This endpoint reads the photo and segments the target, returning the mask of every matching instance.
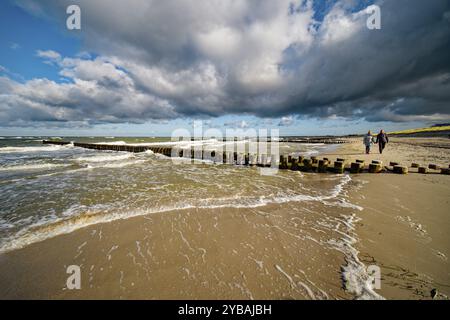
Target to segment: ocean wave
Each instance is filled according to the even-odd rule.
[[[20,165],[10,166],[0,167],[0,172],[18,171],[39,170],[47,170],[56,168],[61,167],[70,166],[67,164],[58,164],[45,163],[41,164],[32,164]]]
[[[101,162],[106,162],[119,161],[129,159],[135,157],[134,154],[130,153],[121,154],[115,153],[109,153],[111,154],[104,155],[104,154],[86,157],[81,157],[74,159],[75,161],[82,162],[92,162],[96,163]]]
[[[202,146],[206,149],[214,150],[216,148],[222,147],[227,145],[231,145],[244,144],[250,142],[250,140],[228,141],[220,141],[216,139],[209,139],[205,140],[198,140],[190,141],[192,140],[182,141],[169,141],[163,142],[141,143],[133,143],[129,145],[136,146],[174,146],[180,148],[187,148],[195,146]]]
[[[296,194],[297,195],[267,196],[253,196],[243,197],[238,195],[229,197],[218,198],[214,197],[189,201],[185,199],[182,203],[151,208],[131,210],[118,210],[115,205],[106,206],[104,205],[90,207],[82,206],[71,207],[61,214],[63,216],[52,221],[47,220],[43,223],[36,223],[23,229],[18,233],[2,240],[0,244],[0,253],[22,248],[30,244],[37,242],[63,234],[69,233],[88,226],[96,224],[103,223],[156,213],[168,212],[176,210],[199,209],[236,208],[254,208],[261,207],[272,204],[281,204],[291,202],[308,202],[312,201],[324,203],[338,197],[343,191],[344,186],[352,179],[348,175],[343,175],[338,185],[327,194],[323,195],[315,196]],[[146,160],[136,160],[116,163],[110,163],[96,167],[98,168],[114,168],[143,162]],[[87,170],[97,168],[89,166],[80,170]],[[112,212],[106,212],[109,210],[117,210]],[[339,205],[339,200],[334,204]],[[333,205],[329,201],[327,205]]]
[[[122,168],[128,166],[144,163],[147,160],[134,160],[132,161],[127,161],[110,163],[102,164],[89,164],[87,167],[87,169],[106,168],[111,168],[109,169],[116,168]]]
[[[66,145],[64,146],[55,145],[51,146],[42,146],[36,147],[38,146],[17,147],[4,147],[0,148],[0,153],[23,153],[44,152],[49,152],[63,150],[69,148],[74,145]]]
[[[142,163],[143,163],[147,160],[139,159],[141,160],[135,160],[119,162],[118,161],[110,163],[96,162],[98,163],[92,162],[94,163],[88,163],[82,167],[70,170],[67,170],[63,172],[59,172],[47,174],[45,175],[41,175],[41,177],[48,177],[58,175],[62,175],[71,174],[79,172],[88,171],[98,169],[106,169],[106,168],[110,169],[121,168],[125,167]]]
[[[218,143],[219,141],[216,139],[209,139],[207,140],[197,140],[193,141],[187,140],[189,141],[169,141],[163,142],[143,143],[135,143],[129,145],[138,146],[177,146],[181,148],[185,148],[193,146],[197,146],[201,145]]]
[[[112,145],[126,145],[128,144],[124,141],[115,141],[111,142],[98,142],[94,144]]]
[[[69,208],[70,212],[64,212],[62,216],[69,216],[69,218],[57,218],[50,222],[46,220],[38,222],[23,229],[14,235],[4,239],[0,245],[0,253],[4,253],[23,248],[34,243],[37,243],[63,234],[67,234],[73,232],[82,228],[101,223],[106,223],[118,220],[122,220],[133,217],[156,213],[193,208],[192,206],[157,208],[153,210],[134,211],[118,213],[114,213],[104,214],[103,208],[99,211],[94,209],[83,206],[79,206],[80,211],[73,207]],[[76,214],[75,217],[71,215]]]

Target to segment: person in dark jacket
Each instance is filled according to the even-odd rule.
[[[379,134],[377,136],[376,142],[379,146],[380,155],[381,154],[382,154],[384,149],[385,149],[387,143],[389,143],[389,139],[387,135],[384,131],[385,130],[381,130]]]

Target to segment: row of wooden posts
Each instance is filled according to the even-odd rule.
[[[438,173],[450,175],[450,167],[444,168],[434,164],[424,166],[414,163],[409,167],[396,162],[390,162],[389,165],[384,166],[382,162],[377,160],[367,163],[363,160],[357,160],[353,162],[343,158],[337,158],[335,161],[328,158],[324,158],[312,157],[308,158],[301,156],[297,157],[290,155],[280,155],[279,160],[275,159],[268,155],[260,154],[229,152],[217,153],[213,150],[204,150],[186,149],[157,146],[144,146],[122,145],[84,143],[73,142],[74,146],[88,149],[140,153],[150,150],[155,153],[164,155],[168,157],[211,160],[224,163],[265,167],[277,167],[282,170],[324,173],[330,172],[340,174],[347,172],[356,174],[361,173],[376,173],[391,172],[399,174],[406,174],[410,172],[425,174],[430,173]],[[43,144],[66,145],[72,142],[44,140]]]
[[[404,166],[396,162],[391,162],[387,165],[384,166],[382,161],[374,160],[367,164],[365,160],[357,160],[353,162],[343,158],[337,158],[335,162],[327,158],[318,159],[317,157],[306,158],[302,157],[280,156],[280,169],[285,169],[312,172],[324,173],[328,172],[337,173],[341,173],[348,172],[356,174],[361,173],[375,173],[390,172],[398,174],[419,173],[423,174],[432,173],[439,173],[447,175],[450,175],[450,164],[448,168],[443,168],[434,164],[430,164],[427,168],[416,163],[411,164],[411,168],[415,168],[418,170],[410,170],[408,166]]]

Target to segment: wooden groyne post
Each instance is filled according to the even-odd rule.
[[[302,156],[297,157],[290,155],[280,155],[279,159],[276,159],[272,156],[264,154],[257,154],[230,152],[225,152],[218,154],[213,150],[196,150],[189,148],[181,148],[162,146],[126,145],[103,144],[45,140],[42,144],[48,144],[64,146],[72,144],[76,147],[95,150],[140,153],[145,152],[149,150],[155,153],[174,158],[183,158],[205,160],[213,160],[220,163],[234,164],[250,166],[269,167],[275,164],[281,170],[285,170],[324,173],[329,172],[341,174],[347,171],[353,174],[370,173],[374,174],[391,172],[398,174],[418,173],[423,174],[435,174],[450,175],[450,164],[448,168],[443,168],[435,164],[430,164],[426,167],[416,163],[411,164],[410,168],[397,162],[390,162],[388,166],[383,167],[383,162],[375,160],[366,167],[364,160],[357,160],[349,165],[347,159],[341,158],[337,158],[334,162],[327,158],[319,159],[317,157],[305,158]]]

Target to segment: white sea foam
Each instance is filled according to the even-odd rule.
[[[177,210],[184,210],[196,208],[204,209],[227,208],[253,208],[260,207],[275,203],[280,204],[290,202],[294,202],[315,201],[322,202],[336,198],[342,191],[344,186],[352,179],[348,176],[344,175],[341,182],[327,195],[320,196],[298,195],[247,197],[237,196],[218,198],[210,198],[197,200],[193,202],[185,201],[173,205],[156,207],[147,209],[129,210],[120,210],[108,213],[108,210],[114,210],[114,207],[109,208],[101,205],[101,209],[94,207],[75,206],[68,209],[62,214],[63,218],[57,218],[53,221],[48,221],[47,217],[44,222],[36,224],[24,229],[19,233],[3,241],[0,245],[0,253],[17,249],[22,248],[32,243],[37,242],[63,234],[72,232],[81,228],[99,223],[103,223],[156,213],[167,212]],[[135,160],[129,161],[103,164],[101,162],[97,167],[93,164],[86,168],[76,170],[89,170],[97,168],[118,168],[125,166],[144,162],[146,160]]]
[[[98,165],[91,165],[90,169],[91,168],[122,168],[124,167],[138,164],[143,163],[146,161],[144,160],[136,160],[132,161],[127,161],[119,162],[109,163]]]
[[[72,145],[61,146],[57,145],[53,145],[51,146],[38,146],[18,147],[4,147],[0,148],[0,153],[23,153],[50,152],[62,150],[72,146]]]
[[[359,251],[354,246],[357,242],[356,234],[354,232],[354,224],[360,219],[353,215],[344,216],[342,218],[342,225],[346,229],[343,231],[338,231],[339,225],[336,230],[343,237],[337,240],[333,239],[328,242],[331,246],[345,255],[346,265],[342,267],[343,270],[342,275],[345,282],[345,287],[347,291],[355,295],[356,299],[363,300],[383,300],[384,298],[375,291],[372,283],[372,279],[368,273],[367,268],[358,258]]]
[[[92,162],[96,163],[100,162],[104,162],[119,161],[129,159],[135,157],[134,154],[130,153],[126,153],[122,154],[118,153],[110,153],[108,154],[103,154],[86,157],[80,157],[75,159],[75,161],[82,162]]]
[[[128,144],[124,141],[115,141],[111,142],[99,142],[94,144],[112,145],[126,145]]]
[[[244,144],[250,141],[249,140],[229,141],[220,141],[216,139],[208,139],[206,140],[198,140],[190,141],[192,140],[182,141],[169,141],[163,142],[141,143],[133,143],[128,145],[137,146],[175,146],[181,148],[187,148],[195,146],[202,146],[206,148],[204,149],[214,150],[214,149],[228,145]]]
[[[69,216],[69,218],[54,218],[51,222],[45,217],[38,222],[23,229],[16,234],[3,240],[0,244],[0,253],[7,252],[23,248],[31,244],[43,241],[63,234],[67,234],[87,226],[135,217],[155,213],[193,208],[193,206],[186,205],[184,206],[174,206],[170,207],[117,213],[103,213],[109,208],[101,206],[101,208],[80,206],[73,206],[69,208],[70,212],[64,212],[62,216]]]
[[[70,166],[67,164],[58,164],[45,163],[41,164],[34,164],[18,165],[12,166],[0,167],[0,172],[17,171],[39,170],[47,170],[56,168],[61,167]]]
[[[138,146],[177,146],[182,148],[185,147],[197,146],[201,145],[214,144],[218,143],[218,139],[211,139],[207,140],[197,140],[193,141],[187,140],[189,141],[169,141],[163,142],[143,143],[135,143],[129,145]]]
[[[126,161],[118,162],[120,161],[106,163],[102,162],[92,163],[88,163],[85,167],[64,172],[65,173],[73,173],[77,172],[86,171],[97,169],[103,169],[107,168],[110,169],[121,168],[129,166],[138,164],[143,163],[146,161],[144,160],[129,160],[131,161]]]

